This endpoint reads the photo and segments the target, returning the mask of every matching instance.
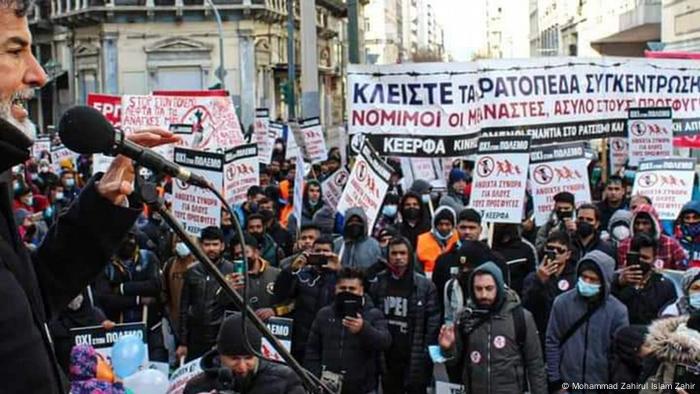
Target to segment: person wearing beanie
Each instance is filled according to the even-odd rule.
[[[302,394],[306,392],[299,378],[292,369],[285,365],[268,361],[257,357],[253,351],[261,352],[262,336],[256,327],[248,320],[243,323],[241,314],[235,313],[224,321],[217,336],[215,349],[209,351],[201,359],[200,366],[203,372],[188,382],[184,390],[183,394],[194,394],[216,392],[233,392],[251,394]],[[245,324],[246,332],[244,337],[243,324]]]
[[[566,391],[572,383],[591,384],[603,384],[611,382],[609,361],[611,348],[615,333],[621,328],[629,325],[627,309],[617,298],[610,294],[614,273],[615,262],[610,256],[597,250],[584,255],[577,267],[577,283],[575,287],[556,297],[553,303],[546,332],[545,351],[550,392]]]
[[[429,279],[432,275],[436,261],[440,255],[451,249],[458,241],[459,237],[455,229],[456,216],[454,211],[449,206],[442,206],[436,210],[433,220],[433,227],[431,231],[420,235],[417,241],[416,255],[426,275]]]
[[[469,176],[462,170],[458,168],[453,168],[450,172],[447,185],[447,194],[442,196],[439,202],[439,206],[447,206],[451,208],[456,212],[461,212],[469,202],[469,197],[466,192],[467,185],[471,180]]]
[[[653,358],[650,347],[645,344],[645,340],[649,330],[648,325],[630,325],[619,330],[615,335],[613,350],[612,370],[611,383],[618,383],[618,389],[622,392],[628,392],[637,393],[640,391],[634,388],[622,390],[623,384],[628,385],[632,384],[641,386],[644,381],[652,371],[649,371]]]
[[[516,293],[506,287],[500,268],[492,262],[486,262],[472,271],[470,281],[468,306],[459,313],[454,325],[445,325],[440,329],[439,342],[441,351],[451,365],[463,364],[463,369],[461,383],[468,388],[467,393],[474,394],[487,392],[497,394],[523,393],[527,390],[529,381],[529,392],[535,394],[547,394],[547,384],[539,337],[532,314],[523,308]]]
[[[535,245],[538,251],[541,252],[549,234],[553,231],[558,230],[563,230],[573,234],[576,230],[575,223],[575,198],[573,194],[569,192],[560,192],[553,197],[554,203],[554,210],[550,213],[549,220],[542,226],[541,226],[537,233]]]
[[[422,201],[421,195],[412,191],[408,191],[401,199],[399,203],[399,212],[401,217],[401,221],[398,226],[398,230],[402,236],[408,239],[414,251],[417,246],[417,240],[419,235],[431,229],[431,214],[428,205]]]
[[[344,267],[353,267],[365,270],[375,264],[381,259],[382,253],[378,241],[374,238],[368,236],[369,228],[368,218],[363,208],[357,207],[353,207],[347,209],[344,215],[345,221],[343,229],[343,243],[342,256],[341,260]]]

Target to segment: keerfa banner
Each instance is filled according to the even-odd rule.
[[[688,60],[609,58],[593,59],[569,58],[539,58],[516,60],[491,60],[466,63],[431,63],[384,65],[348,65],[348,96],[349,134],[359,139],[363,133],[379,154],[393,156],[436,157],[454,157],[475,153],[477,137],[530,136],[532,145],[589,140],[594,138],[627,136],[627,111],[633,107],[671,107],[674,115],[674,135],[692,135],[700,132],[700,67]]]

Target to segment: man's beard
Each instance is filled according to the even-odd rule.
[[[33,97],[34,93],[33,89],[23,89],[13,94],[6,100],[0,100],[0,117],[10,123],[25,134],[29,138],[34,141],[36,137],[36,126],[27,118],[22,122],[21,122],[12,116],[12,104],[18,100],[25,101],[30,99]]]

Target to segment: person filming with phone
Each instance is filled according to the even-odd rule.
[[[657,252],[657,241],[649,235],[644,233],[638,233],[632,239],[630,249],[626,256],[627,264],[619,273],[612,287],[612,294],[627,306],[630,324],[641,324],[648,325],[658,316],[665,306],[675,301],[676,293],[674,283],[656,270]]]
[[[576,222],[574,217],[575,211],[575,196],[569,192],[560,192],[553,196],[554,204],[554,208],[550,215],[549,219],[538,231],[535,245],[538,251],[542,251],[546,242],[548,235],[555,230],[562,230],[574,235],[577,230]]]
[[[343,268],[339,273],[335,288],[335,301],[319,311],[312,325],[306,349],[305,367],[338,392],[344,394],[359,393],[357,394],[377,393],[379,372],[378,366],[380,352],[388,350],[391,343],[391,337],[384,314],[373,305],[369,297],[365,296],[362,271],[350,268]]]

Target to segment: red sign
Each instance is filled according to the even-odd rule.
[[[87,105],[95,108],[102,113],[105,117],[113,126],[118,127],[121,125],[121,96],[113,95],[99,94],[89,93],[87,100]]]

